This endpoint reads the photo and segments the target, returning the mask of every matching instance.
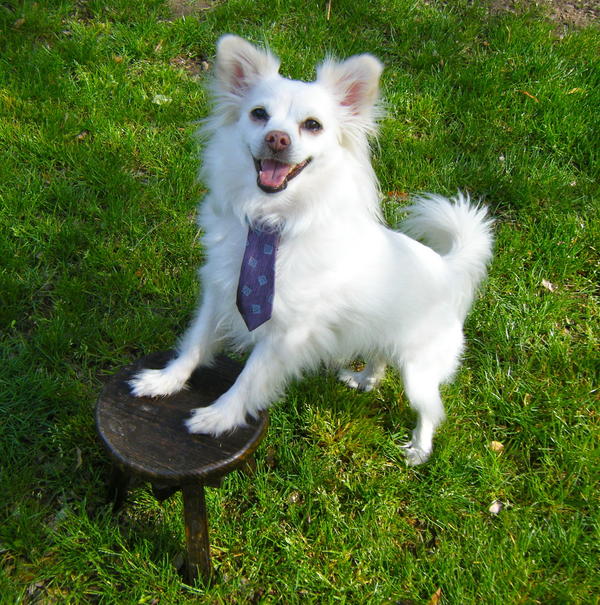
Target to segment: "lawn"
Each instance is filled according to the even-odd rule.
[[[599,368],[598,247],[600,243],[600,30],[593,26],[570,28],[545,18],[541,10],[492,11],[485,2],[404,0],[332,3],[328,19],[326,2],[243,0],[178,4],[179,16],[160,0],[28,0],[0,3],[0,603],[373,603],[422,604],[593,603],[599,599]],[[93,408],[102,384],[117,368],[151,351],[171,347],[188,322],[197,298],[196,269],[203,255],[193,215],[205,189],[196,180],[198,151],[194,131],[209,107],[203,85],[210,76],[216,38],[228,31],[271,46],[282,59],[283,74],[309,80],[323,54],[374,53],[387,65],[382,80],[386,111],[373,157],[389,222],[400,218],[408,193],[426,190],[450,194],[460,188],[482,197],[496,219],[495,259],[466,326],[468,348],[457,379],[443,390],[449,417],[438,434],[432,459],[420,468],[406,468],[399,448],[414,423],[397,375],[390,371],[378,391],[352,393],[326,373],[295,382],[272,410],[270,431],[259,449],[255,475],[232,474],[208,498],[216,584],[185,586],[176,570],[184,546],[179,496],[157,505],[146,485],[137,489],[117,519],[105,502],[109,464],[95,434]]]

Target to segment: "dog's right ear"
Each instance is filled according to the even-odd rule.
[[[279,60],[267,51],[262,51],[245,40],[237,36],[228,34],[221,37],[217,44],[216,68],[217,88],[220,93],[240,98],[244,96],[247,92],[259,79],[277,74],[279,67]]]

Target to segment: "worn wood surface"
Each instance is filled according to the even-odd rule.
[[[196,480],[206,484],[247,462],[265,434],[268,422],[267,412],[263,412],[256,420],[249,419],[249,424],[221,437],[189,434],[183,424],[192,409],[209,405],[232,385],[243,366],[224,356],[219,357],[211,368],[199,368],[188,381],[189,388],[172,396],[159,398],[136,397],[131,394],[127,381],[142,368],[162,368],[173,356],[173,352],[163,351],[148,356],[122,369],[106,385],[96,405],[96,423],[98,432],[111,458],[130,473],[134,473],[147,480],[165,485],[181,486]]]

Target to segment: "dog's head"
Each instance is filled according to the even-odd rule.
[[[256,172],[256,184],[263,191],[270,194],[281,192],[291,183],[307,178],[339,148],[362,150],[367,146],[367,137],[375,132],[375,119],[379,77],[383,68],[380,62],[371,55],[358,55],[341,62],[327,60],[318,68],[316,81],[308,83],[286,79],[279,75],[279,60],[270,53],[259,49],[237,36],[226,35],[219,40],[217,48],[215,92],[216,101],[213,128],[234,124]]]

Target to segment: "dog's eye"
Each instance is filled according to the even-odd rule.
[[[321,131],[323,127],[322,127],[321,123],[314,119],[310,118],[303,122],[301,126],[306,130],[313,132],[317,132]]]
[[[266,121],[269,119],[269,115],[265,108],[263,107],[257,107],[250,112],[251,117],[256,120],[259,121]]]

